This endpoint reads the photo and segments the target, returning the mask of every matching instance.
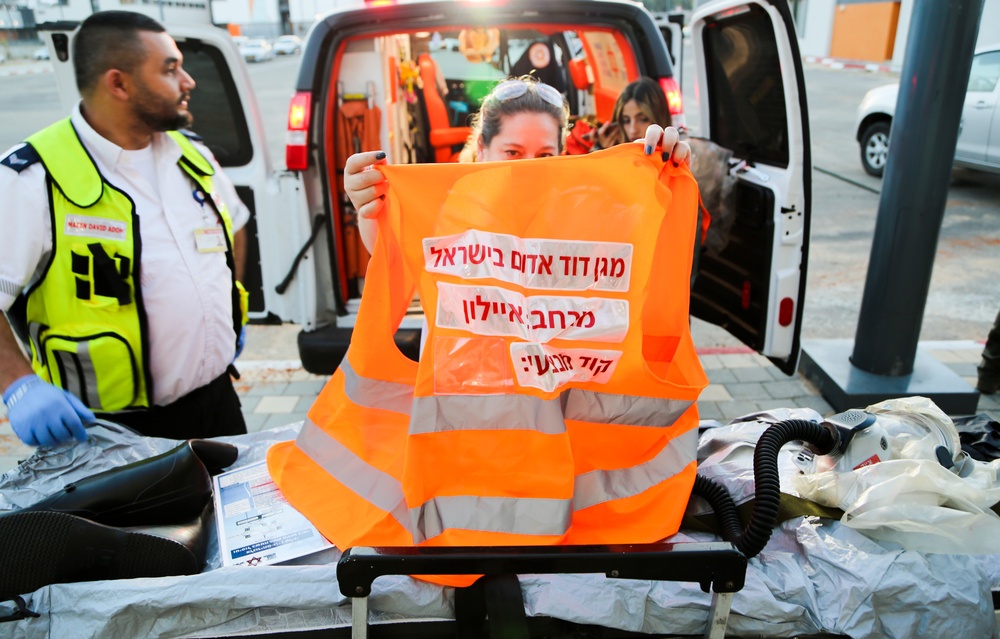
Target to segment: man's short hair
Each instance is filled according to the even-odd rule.
[[[145,54],[143,44],[139,36],[140,30],[158,33],[165,32],[165,28],[153,18],[139,13],[128,11],[103,11],[92,14],[82,24],[73,41],[73,55],[76,84],[81,94],[85,94],[94,88],[102,75],[111,68],[131,72],[144,60]]]

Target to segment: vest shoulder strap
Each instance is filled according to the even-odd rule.
[[[193,145],[192,140],[201,141],[201,137],[189,131],[184,130],[182,131],[168,131],[167,133],[181,148],[183,161],[198,174],[204,176],[212,176],[215,172],[214,167],[210,161]]]
[[[67,199],[80,208],[87,208],[97,203],[103,194],[103,181],[95,164],[84,147],[71,123],[70,118],[65,118],[30,136],[27,141],[39,155],[52,179]]]
[[[19,173],[40,161],[40,157],[38,153],[31,144],[25,142],[11,150],[7,155],[0,160],[0,164]]]

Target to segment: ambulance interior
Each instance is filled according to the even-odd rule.
[[[573,29],[549,25],[525,25],[512,27],[438,29],[353,38],[342,45],[334,64],[336,92],[331,92],[327,111],[336,121],[326,142],[327,158],[335,158],[335,164],[328,167],[331,200],[337,202],[340,219],[334,226],[340,304],[350,313],[356,311],[368,258],[357,232],[356,213],[343,192],[343,166],[353,152],[381,149],[387,152],[389,162],[396,164],[457,161],[470,133],[469,124],[484,98],[499,81],[529,73],[564,93],[570,108],[572,126],[580,119],[587,120],[586,129],[610,118],[617,97],[627,84],[639,77],[635,56],[626,38],[619,31],[604,27]],[[569,152],[586,152],[581,146],[569,144]]]

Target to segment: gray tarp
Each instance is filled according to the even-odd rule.
[[[825,632],[857,637],[986,637],[997,636],[990,589],[1000,578],[999,558],[922,554],[877,543],[835,521],[797,518],[780,526],[762,553],[750,561],[745,588],[734,597],[729,629],[732,635],[778,637]],[[50,585],[26,596],[29,608],[41,614],[40,618],[0,624],[0,636],[32,639],[78,637],[201,637],[253,634],[350,626],[350,605],[336,586],[335,549],[298,560],[298,565],[220,568],[217,544],[210,544],[207,570],[194,576]],[[648,633],[700,635],[704,630],[710,598],[694,584],[607,579],[599,575],[521,576],[527,614]],[[113,428],[95,427],[87,444],[40,452],[0,478],[0,512],[28,505],[75,479],[168,450],[177,443],[170,440],[143,438]],[[725,481],[737,496],[753,488],[746,443],[754,441],[767,422],[788,417],[819,419],[812,411],[776,411],[745,422],[705,430],[699,452],[703,473]],[[376,581],[370,605],[373,621],[453,619],[452,590],[401,577],[386,577]],[[295,437],[299,423],[285,427],[226,439],[241,448],[237,467],[263,459],[270,444]],[[711,535],[680,533],[673,541],[705,541]],[[783,451],[779,466],[790,469],[789,452]]]

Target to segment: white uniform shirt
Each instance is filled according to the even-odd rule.
[[[221,224],[210,205],[201,203],[194,197],[195,185],[177,165],[182,153],[177,143],[164,133],[153,135],[151,164],[148,154],[127,152],[98,134],[82,117],[79,104],[71,115],[71,121],[104,178],[133,198],[140,223],[141,255],[141,291],[148,324],[150,351],[148,358],[154,385],[153,404],[166,405],[223,374],[235,355],[235,336],[232,323],[232,277],[223,252],[198,252],[194,229]],[[20,173],[0,165],[0,226],[3,249],[0,253],[0,310],[8,310],[19,293],[39,275],[38,269],[46,263],[52,248],[51,220],[43,165],[39,162]],[[207,147],[194,144],[215,165],[214,186],[232,216],[234,231],[244,226],[250,215]]]

